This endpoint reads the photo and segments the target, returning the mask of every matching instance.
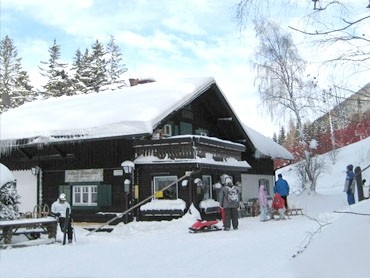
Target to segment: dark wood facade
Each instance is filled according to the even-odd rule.
[[[220,178],[223,174],[232,175],[234,182],[240,181],[242,173],[266,174],[274,175],[273,160],[267,157],[256,159],[254,155],[255,149],[235,115],[216,85],[213,84],[203,92],[179,109],[169,114],[153,127],[153,134],[140,134],[124,137],[111,137],[88,139],[67,136],[45,143],[30,143],[18,141],[16,146],[9,147],[1,155],[1,162],[11,170],[30,169],[36,166],[41,167],[40,184],[40,203],[51,205],[62,191],[66,194],[71,204],[75,221],[103,222],[153,194],[153,179],[157,176],[167,176],[182,177],[186,172],[193,171],[197,173],[189,178],[187,186],[177,185],[176,197],[185,201],[187,209],[192,203],[197,206],[205,197],[204,188],[193,183],[196,178],[207,177],[214,184],[220,182]],[[74,204],[72,196],[77,194],[74,188],[93,186],[93,196],[97,196],[94,205],[83,206]],[[135,161],[135,169],[129,190],[123,186],[127,177],[122,171],[121,163],[126,160]],[[145,220],[150,218],[139,209],[131,212],[129,217],[122,220],[129,220],[134,216]],[[217,189],[213,188],[209,193],[217,201]],[[152,137],[158,130],[161,130],[158,140]],[[228,163],[228,158],[239,163]],[[163,135],[163,128],[168,128],[167,133]],[[152,160],[142,159],[154,156]],[[253,168],[247,167],[245,161]],[[89,172],[92,178],[89,180]]]

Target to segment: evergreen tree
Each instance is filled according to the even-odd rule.
[[[65,95],[73,95],[74,93],[73,86],[73,82],[69,76],[66,70],[67,65],[60,62],[61,50],[61,46],[57,44],[55,38],[53,45],[49,48],[49,52],[50,56],[48,61],[46,62],[41,61],[42,64],[47,65],[47,68],[40,67],[41,73],[44,76],[48,79],[46,84],[42,87],[46,90],[42,93],[45,98],[52,97],[57,97]]]
[[[19,218],[18,206],[20,197],[17,193],[15,183],[13,182],[8,182],[1,186],[0,191],[0,219],[11,220],[18,218]]]
[[[278,143],[278,140],[276,132],[274,132],[273,135],[272,140],[277,143]]]
[[[88,73],[84,74],[86,72],[86,65],[85,61],[87,60],[88,54],[88,50],[87,48],[84,56],[80,50],[81,49],[78,49],[75,54],[74,58],[73,59],[72,69],[74,72],[73,83],[74,91],[75,89],[77,95],[79,91],[86,94],[87,88],[86,84],[88,84],[88,77],[89,77]]]
[[[92,52],[90,56],[84,57],[90,74],[90,78],[87,86],[89,92],[97,92],[101,91],[103,85],[107,83],[107,73],[106,66],[107,68],[107,63],[104,57],[106,53],[103,45],[97,40],[92,46]]]
[[[7,108],[12,107],[16,107],[22,104],[27,101],[31,101],[36,98],[36,93],[32,89],[28,75],[26,71],[22,70],[21,62],[21,58],[18,57],[17,51],[12,39],[7,36],[0,41],[0,90],[1,94],[0,105],[0,112],[2,112]]]
[[[286,142],[286,135],[284,127],[281,127],[278,138],[277,140],[278,140],[277,142],[282,145]]]
[[[113,36],[111,36],[106,48],[107,66],[107,85],[110,85],[111,89],[120,88],[127,85],[126,84],[124,80],[123,81],[122,76],[127,70],[126,65],[122,63],[122,54],[119,47],[115,42],[115,40]]]

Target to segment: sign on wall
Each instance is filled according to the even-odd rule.
[[[65,173],[65,181],[66,183],[71,182],[98,182],[103,181],[103,169],[81,169],[79,170],[66,170]]]

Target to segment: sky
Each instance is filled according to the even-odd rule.
[[[5,278],[21,277],[30,278],[80,278],[131,277],[135,278],[148,277],[210,277],[214,278],[231,277],[239,278],[249,277],[264,278],[275,277],[298,278],[323,278],[368,277],[368,269],[365,264],[370,258],[370,249],[366,248],[368,240],[370,200],[365,200],[350,206],[346,204],[346,196],[343,190],[346,167],[349,163],[364,168],[369,165],[370,149],[370,137],[361,141],[338,150],[335,162],[332,155],[327,154],[320,156],[326,166],[324,171],[318,179],[317,193],[298,193],[300,188],[295,170],[295,164],[278,170],[289,183],[291,190],[288,201],[290,207],[303,209],[305,215],[290,216],[287,220],[271,220],[261,223],[259,216],[240,218],[238,230],[191,234],[188,229],[199,217],[199,212],[194,210],[176,221],[134,222],[116,225],[111,233],[105,232],[90,233],[86,229],[86,223],[75,223],[75,237],[73,243],[64,246],[60,243],[63,234],[58,230],[57,243],[19,248],[0,249],[0,268],[5,271],[0,275]],[[13,236],[13,243],[30,242],[19,236]],[[370,180],[370,169],[363,171],[363,178]],[[367,198],[369,189],[368,182],[364,189]]]
[[[210,76],[214,77],[240,118],[242,122],[268,137],[272,137],[274,132],[278,132],[281,126],[286,124],[287,120],[278,116],[273,119],[260,102],[255,84],[255,70],[252,63],[253,55],[257,42],[252,26],[248,25],[241,32],[236,19],[236,5],[237,1],[197,0],[175,1],[170,0],[150,1],[146,0],[128,1],[106,0],[68,0],[60,1],[38,0],[1,0],[0,7],[1,11],[0,28],[2,38],[6,35],[13,39],[23,66],[28,72],[35,87],[39,87],[44,83],[39,72],[40,61],[48,61],[48,50],[54,40],[61,45],[62,60],[70,64],[76,50],[90,48],[96,39],[106,44],[112,34],[123,53],[123,59],[128,69],[125,78],[142,78],[149,77],[158,80],[165,80],[170,77],[175,78],[199,76]],[[273,19],[281,23],[285,29],[288,25],[297,26],[303,23],[302,18],[308,11],[312,11],[312,2],[294,1],[292,8],[271,8]],[[295,34],[304,56],[311,60],[318,55],[312,48],[302,42],[302,38]],[[327,55],[327,49],[322,55]],[[324,73],[322,80],[326,78]]]

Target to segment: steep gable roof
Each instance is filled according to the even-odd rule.
[[[152,134],[153,130],[165,117],[191,103],[213,85],[217,87],[215,80],[211,77],[201,77],[199,78],[187,78],[162,82],[153,82],[131,87],[126,87],[119,90],[71,96],[66,96],[31,102],[10,110],[0,115],[0,146],[14,145],[8,142],[25,139],[27,143],[40,143],[122,136],[135,136]],[[292,159],[292,155],[281,146],[260,134],[241,124],[221,91],[217,90],[244,130],[256,149],[256,155],[262,155],[277,158]]]
[[[48,138],[52,141],[58,140],[57,137],[70,138],[77,135],[80,139],[153,133],[153,126],[169,113],[190,102],[215,82],[213,78],[188,78],[174,81],[154,82],[132,87],[127,87],[114,91],[86,94],[87,95],[66,96],[31,102],[10,110],[0,115],[1,124],[0,129],[1,140],[6,140],[30,138]]]

